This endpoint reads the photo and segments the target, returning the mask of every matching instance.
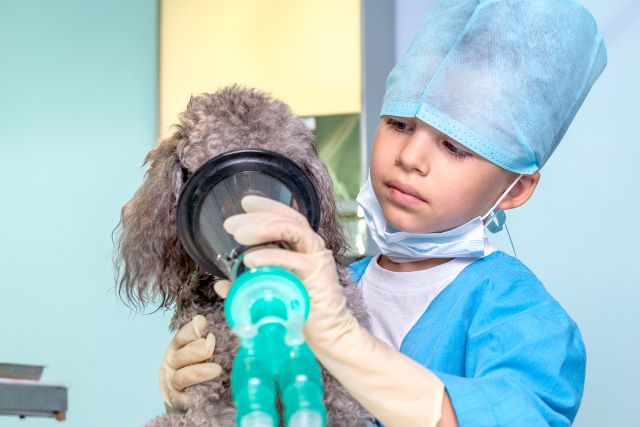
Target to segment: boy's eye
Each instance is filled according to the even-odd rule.
[[[401,132],[405,132],[409,130],[410,130],[410,124],[404,122],[389,118],[386,118],[386,123],[394,128],[394,130]]]
[[[461,149],[460,149],[450,142],[444,139],[443,144],[444,146],[451,155],[458,158],[465,158],[470,156],[470,154],[465,151]]]

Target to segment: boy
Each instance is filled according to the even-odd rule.
[[[293,250],[267,249],[247,254],[246,266],[277,265],[292,270],[305,283],[313,305],[305,330],[308,342],[321,363],[385,426],[502,426],[571,425],[579,406],[584,383],[585,351],[577,326],[522,263],[488,245],[483,230],[488,221],[504,222],[502,211],[520,206],[530,198],[540,178],[539,171],[558,144],[588,92],[606,64],[606,53],[592,17],[584,8],[572,0],[442,0],[426,18],[408,52],[390,74],[372,154],[370,177],[358,196],[370,233],[382,252],[376,259],[367,258],[351,266],[373,319],[373,335],[360,326],[345,307],[331,254],[324,247],[324,242],[295,210],[266,199],[251,196],[242,200],[246,213],[227,219],[224,227],[239,242],[247,245],[279,240],[288,241]],[[196,318],[191,326],[179,332],[172,351],[182,351],[182,344],[200,339],[203,319]],[[170,406],[179,394],[169,380],[162,390]],[[193,363],[208,358],[209,350],[185,357]],[[188,383],[210,379],[202,373],[189,379]]]

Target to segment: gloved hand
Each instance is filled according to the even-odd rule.
[[[205,362],[212,356],[215,346],[215,338],[213,334],[208,332],[208,324],[206,318],[201,315],[196,315],[190,322],[181,327],[172,340],[163,358],[160,370],[160,388],[168,411],[185,411],[191,404],[190,397],[183,391],[186,387],[216,378],[221,374],[221,366],[215,363]]]
[[[436,426],[440,419],[443,401],[444,387],[440,380],[431,372],[403,354],[393,349],[361,327],[346,307],[346,301],[339,283],[333,254],[325,247],[323,239],[311,229],[305,217],[291,208],[275,201],[257,196],[248,196],[242,199],[242,206],[247,213],[233,216],[225,220],[224,227],[240,244],[251,245],[274,241],[284,241],[289,243],[295,252],[277,248],[257,250],[246,255],[243,261],[248,268],[269,265],[283,267],[295,273],[305,285],[311,301],[310,314],[304,330],[308,343],[318,359],[359,402],[387,427],[423,426],[427,427]]]

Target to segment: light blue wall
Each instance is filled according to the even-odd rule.
[[[639,385],[640,379],[640,331],[637,317],[640,310],[640,276],[635,267],[640,230],[636,222],[640,205],[637,178],[640,147],[638,134],[640,87],[640,58],[637,47],[640,43],[640,4],[636,0],[607,2],[590,0],[584,2],[597,19],[608,49],[609,64],[587,99],[562,143],[544,171],[540,189],[529,207],[513,219],[522,245],[522,256],[573,316],[582,329],[588,356],[586,391],[576,426],[581,427],[640,425]]]
[[[634,266],[638,257],[640,194],[637,187],[640,153],[639,123],[640,73],[640,3],[636,0],[595,1],[582,1],[595,16],[608,48],[609,65],[594,87],[561,144],[542,172],[542,180],[534,196],[527,205],[508,214],[511,231],[519,257],[535,272],[576,321],[582,330],[588,353],[587,379],[583,404],[575,423],[577,427],[632,426],[640,425],[640,407],[638,403],[640,376],[640,330],[638,319],[640,311],[640,276]],[[396,47],[398,56],[405,51],[422,17],[435,0],[397,0],[396,21]],[[510,248],[504,236],[497,236],[497,244],[504,249]]]
[[[68,420],[63,425],[69,427],[142,425],[144,421],[163,410],[157,384],[158,365],[170,336],[167,332],[168,319],[159,314],[151,316],[134,315],[114,296],[111,262],[111,232],[118,220],[119,210],[142,180],[141,161],[155,139],[157,91],[157,8],[155,0],[121,0],[99,1],[73,0],[1,0],[0,11],[0,361],[48,365],[42,380],[70,385]],[[51,426],[57,423],[50,419],[0,417],[1,426]]]

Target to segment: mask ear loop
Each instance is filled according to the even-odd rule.
[[[504,225],[507,232],[510,243],[514,254],[514,257],[517,258],[517,253],[512,239],[508,227],[505,222],[505,224]]]
[[[506,229],[514,255],[517,259],[517,254],[508,228],[506,225],[506,213],[501,209],[496,209],[499,204],[509,193],[519,181],[523,175],[521,173],[499,198],[489,211],[481,218],[483,220],[488,219],[486,227],[490,232],[494,234],[502,230],[504,226]]]

